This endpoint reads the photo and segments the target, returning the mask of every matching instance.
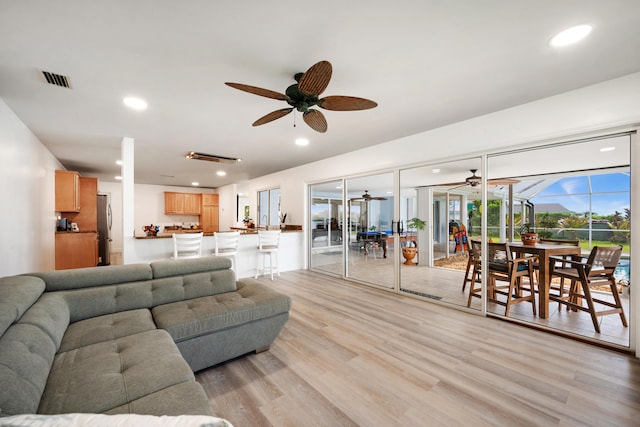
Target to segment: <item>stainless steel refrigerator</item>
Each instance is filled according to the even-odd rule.
[[[110,196],[106,194],[97,194],[97,211],[98,233],[98,251],[99,261],[98,265],[110,265],[110,248],[112,240],[111,238],[112,212],[110,202]]]

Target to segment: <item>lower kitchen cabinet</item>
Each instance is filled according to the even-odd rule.
[[[55,266],[56,270],[70,269],[86,267],[95,267],[98,263],[98,241],[96,232],[57,232],[55,236]]]

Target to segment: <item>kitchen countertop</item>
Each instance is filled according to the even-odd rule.
[[[165,232],[161,232],[154,236],[138,235],[134,235],[135,239],[159,239],[172,238],[172,233]],[[258,229],[235,228],[231,228],[233,229],[229,231],[240,231],[241,235],[248,234],[257,234]],[[283,233],[300,233],[304,230],[282,230]],[[214,232],[205,232],[203,236],[213,236]],[[200,232],[198,231],[188,230],[187,233]]]

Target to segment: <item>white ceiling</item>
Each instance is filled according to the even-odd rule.
[[[198,180],[203,187],[218,187],[380,143],[640,71],[640,33],[637,26],[640,4],[638,0],[443,0],[349,1],[327,0],[318,3],[284,0],[273,2],[250,0],[236,2],[147,0],[142,1],[32,0],[0,0],[0,97],[67,168],[110,182],[119,172],[120,142],[124,135],[135,139],[135,174],[137,184],[186,185]],[[333,77],[324,95],[350,95],[372,99],[380,105],[376,109],[351,112],[324,111],[330,129],[324,134],[315,133],[293,114],[259,127],[250,126],[257,118],[288,105],[281,101],[260,97],[224,86],[226,80],[283,92],[297,74],[322,59],[333,63]],[[561,29],[584,23],[593,25],[593,34],[577,45],[558,50],[547,45],[550,38]],[[225,165],[184,159],[190,150],[244,159],[239,165]],[[68,76],[73,89],[58,88],[44,83],[41,70]],[[129,111],[121,102],[129,94],[147,99],[150,108],[143,112]],[[308,147],[295,147],[294,138],[304,136],[312,141]],[[214,175],[220,168],[229,172],[224,179]]]

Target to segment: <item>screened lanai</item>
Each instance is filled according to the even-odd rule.
[[[558,309],[557,304],[547,304],[544,315],[532,313],[530,304],[517,304],[506,317],[503,308],[481,298],[469,298],[469,286],[463,287],[469,252],[464,245],[456,245],[454,229],[466,231],[465,238],[498,242],[519,242],[522,223],[527,223],[542,237],[580,241],[578,251],[587,255],[593,246],[623,245],[623,255],[616,277],[624,284],[628,283],[630,264],[630,135],[615,135],[605,138],[583,140],[417,166],[315,184],[310,187],[310,205],[314,216],[310,220],[310,265],[312,269],[341,276],[373,286],[410,295],[432,303],[443,304],[481,314],[492,315],[588,340],[594,340],[625,348],[629,346],[629,328],[623,326],[617,316],[600,317],[600,332],[595,332],[588,314]],[[409,262],[404,255],[406,245],[415,247],[416,256]],[[412,227],[414,217],[426,223],[423,229]],[[629,299],[623,296],[625,311],[629,312]],[[363,194],[374,196],[366,201]]]

